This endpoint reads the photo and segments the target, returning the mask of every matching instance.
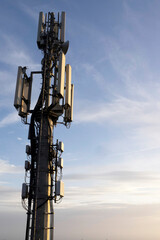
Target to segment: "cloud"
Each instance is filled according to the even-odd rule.
[[[99,166],[95,165],[86,165],[82,172],[78,166],[66,168],[63,176],[65,184],[65,196],[63,206],[65,208],[90,205],[98,205],[103,208],[103,204],[107,203],[138,204],[150,204],[159,202],[160,175],[157,171],[158,166],[154,169],[150,168],[148,164],[155,165],[154,160],[152,162],[144,157],[144,160],[132,157],[134,158],[131,159],[127,157],[124,161],[112,162],[105,164],[99,161]],[[145,169],[144,164],[146,164]]]
[[[107,174],[108,176],[108,178],[112,179],[114,181],[131,182],[129,181],[136,182],[144,181],[142,182],[151,181],[149,182],[154,181],[159,181],[160,179],[160,175],[154,172],[148,172],[132,171],[112,171],[114,172],[109,172],[104,174],[103,176],[107,178]]]
[[[11,72],[3,70],[1,71],[0,72],[0,80],[1,86],[0,90],[1,98],[3,101],[4,97],[8,96],[6,97],[8,98],[10,94],[13,94],[13,90],[15,86],[16,82],[16,77],[14,77],[12,70]],[[15,82],[12,80],[15,79]]]
[[[23,168],[19,166],[14,165],[9,163],[8,161],[0,159],[0,174],[19,174],[23,173]]]
[[[10,108],[13,106],[13,102],[16,83],[17,73],[17,69],[18,65],[23,66],[30,66],[31,69],[40,69],[40,65],[34,62],[29,55],[26,47],[17,37],[7,34],[9,33],[6,34],[1,31],[0,32],[0,37],[1,41],[0,50],[1,53],[0,58],[1,65],[0,74],[0,82],[1,86],[0,91],[0,104],[1,108]],[[0,127],[4,126],[4,125],[8,124],[9,120],[11,122],[17,121],[17,116],[10,114],[11,119],[7,118],[3,120],[0,121]]]
[[[113,124],[119,124],[117,125],[128,124],[141,124],[139,125],[145,124],[150,125],[154,124],[158,125],[158,120],[160,117],[160,102],[148,101],[143,101],[133,100],[123,97],[118,98],[120,99],[116,99],[111,102],[99,102],[97,103],[89,101],[80,102],[78,107],[76,107],[75,118],[75,122],[91,122],[99,124],[109,122]]]
[[[25,4],[21,2],[21,4],[20,2],[18,6],[22,9],[20,10],[23,10],[23,12],[33,19],[36,24],[38,25],[38,19],[39,13],[37,9],[35,11],[35,9],[32,5],[32,8]]]
[[[20,199],[20,191],[16,190],[18,189],[12,189],[14,188],[4,186],[0,186],[0,190],[1,198],[0,200],[1,206],[12,204],[19,204],[17,203],[21,201],[19,201]]]
[[[96,35],[99,37],[98,41],[103,48],[104,55],[98,59],[99,61],[103,60],[103,71],[101,65],[90,61],[80,65],[87,76],[87,82],[85,82],[85,87],[89,81],[88,87],[94,84],[93,79],[97,84],[97,90],[100,86],[102,97],[106,96],[108,103],[106,101],[97,103],[94,96],[90,96],[93,100],[87,101],[86,99],[75,113],[75,120],[82,122],[91,122],[98,123],[110,120],[114,122],[120,120],[120,125],[123,121],[124,125],[129,122],[134,124],[139,123],[146,123],[147,121],[154,124],[159,118],[159,93],[160,85],[158,80],[159,78],[159,71],[155,71],[154,66],[149,62],[154,60],[149,59],[143,37],[141,36],[137,37],[137,34],[147,30],[148,26],[144,25],[144,16],[134,11],[129,7],[129,3],[124,2],[123,6],[125,15],[126,23],[120,26],[118,25],[116,30],[116,35],[108,33],[106,34],[100,32]],[[94,27],[90,27],[88,32],[90,37],[95,33]],[[107,74],[108,66],[109,64],[109,72],[112,68],[112,74]],[[107,95],[111,96],[112,93],[112,98],[108,101]],[[141,17],[143,21],[138,21]]]
[[[1,232],[1,236],[0,239],[3,240],[8,240],[10,239],[15,240],[20,239],[24,239],[26,223],[26,215],[22,208],[21,211],[16,205],[12,206],[12,207],[8,205],[8,206],[7,210],[4,206],[1,208],[0,220],[1,224],[0,230]]]
[[[3,63],[7,64],[11,66],[29,66],[31,69],[40,68],[40,64],[35,63],[32,59],[28,53],[28,50],[26,46],[19,40],[21,39],[17,39],[15,36],[7,34],[0,32],[0,38],[3,43],[0,48],[1,53],[0,60]]]
[[[109,92],[111,92],[111,88],[110,86],[109,79],[107,79],[105,75],[97,69],[96,65],[91,64],[88,62],[87,62],[83,64],[79,64],[79,67],[82,68],[82,71],[85,71],[86,75],[88,75],[92,78],[92,82],[94,80],[98,89],[99,88],[102,90],[100,91],[106,92],[107,90],[107,94]],[[114,95],[113,91],[112,94],[113,95]],[[100,59],[99,61],[101,61]]]
[[[41,65],[36,63],[32,58],[30,53],[27,48],[22,41],[18,38],[12,35],[6,34],[1,31],[0,32],[0,37],[1,41],[0,50],[1,54],[0,57],[1,67],[4,70],[0,70],[0,79],[1,87],[0,92],[1,96],[0,101],[0,106],[4,107],[10,107],[13,101],[13,97],[15,90],[17,74],[17,70],[18,66],[29,66],[31,70],[36,69],[38,70],[41,69]]]
[[[135,34],[131,32],[128,26],[124,25],[121,29],[117,31],[117,37],[106,35],[99,33],[100,40],[104,50],[103,63],[103,70],[101,69],[101,65],[88,62],[81,64],[84,73],[88,76],[90,85],[94,85],[93,80],[97,83],[97,89],[101,88],[101,93],[98,89],[97,95],[102,95],[101,99],[104,98],[107,100],[97,102],[95,96],[91,96],[89,91],[90,102],[86,99],[83,101],[79,100],[76,104],[77,106],[74,114],[75,118],[75,121],[84,122],[103,123],[107,121],[119,124],[151,124],[155,124],[156,118],[158,122],[160,105],[159,98],[159,92],[160,86],[159,81],[155,81],[155,79],[160,79],[158,73],[152,70],[153,66],[149,65],[143,42],[137,40]],[[109,70],[113,69],[111,76],[107,73],[108,65],[110,65]],[[87,83],[85,81],[85,88]]]
[[[18,137],[17,139],[18,141],[22,141],[22,138]]]
[[[70,181],[72,180],[74,181],[79,180],[81,181],[92,180],[96,179],[98,181],[104,180],[109,181],[107,180],[113,181],[128,182],[132,181],[136,182],[143,181],[159,181],[160,179],[160,175],[154,172],[150,172],[134,171],[120,170],[122,171],[109,171],[103,172],[87,173],[76,173],[64,174],[64,180]]]
[[[83,206],[79,208],[65,210],[60,208],[60,205],[58,205],[58,209],[56,209],[56,228],[55,237],[61,240],[65,234],[66,240],[80,238],[82,239],[97,240],[97,234],[99,239],[128,240],[128,239],[132,240],[137,239],[145,240],[149,240],[153,239],[158,240],[160,236],[159,231],[159,226],[160,222],[158,214],[160,209],[159,204],[143,205],[135,206],[137,205],[117,205],[119,204],[112,205],[108,204],[101,209],[97,206]],[[70,231],[70,226],[71,222],[73,231]],[[63,233],[61,230],[63,227]]]
[[[14,112],[13,112],[7,115],[7,116],[0,120],[0,128],[4,127],[11,124],[18,122],[20,120],[18,115],[16,111]]]

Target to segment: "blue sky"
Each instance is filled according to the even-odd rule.
[[[60,240],[64,239],[69,240],[81,239],[92,240],[106,239],[111,240],[159,240],[160,210],[160,72],[159,66],[160,62],[160,1],[152,0],[80,0],[33,1],[15,0],[1,0],[0,17],[0,144],[0,223],[1,240],[11,240],[24,239],[26,215],[21,206],[21,185],[24,179],[25,146],[28,142],[28,127],[22,124],[13,105],[17,71],[19,65],[28,66],[28,73],[33,70],[40,70],[40,64],[42,56],[36,45],[38,15],[41,10],[45,13],[50,12],[66,11],[66,37],[70,42],[69,50],[66,56],[66,60],[72,67],[72,80],[75,85],[74,112],[74,120],[69,130],[62,126],[56,126],[54,133],[54,137],[64,142],[65,151],[63,155],[64,161],[63,178],[65,185],[65,196],[61,204],[55,206],[55,239]],[[40,89],[40,80],[36,79],[34,83],[32,105],[33,106]],[[9,232],[7,226],[11,227]]]

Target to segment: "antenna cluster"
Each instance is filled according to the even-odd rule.
[[[62,180],[63,159],[61,156],[64,150],[64,143],[62,142],[58,142],[58,139],[56,143],[56,144],[51,146],[52,148],[50,152],[50,163],[52,163],[49,169],[50,175],[50,180],[51,184],[50,189],[51,187],[50,195],[47,197],[51,200],[54,200],[55,203],[60,201],[63,196],[64,198],[64,184]],[[31,155],[31,149],[30,145],[26,145],[26,148],[27,160],[25,160],[25,166],[24,164],[25,172],[25,183],[22,184],[22,204],[26,207],[24,208],[28,210],[25,200],[29,198],[29,192],[30,184],[29,179],[30,181],[30,175],[32,170]],[[34,193],[35,192],[31,193],[34,194]]]
[[[63,159],[61,156],[64,150],[64,146],[63,142],[57,140],[54,144],[53,133],[54,127],[59,123],[63,123],[67,128],[73,120],[73,108],[74,86],[71,82],[72,69],[70,65],[66,63],[66,55],[69,45],[69,41],[65,41],[65,12],[58,13],[58,17],[56,21],[55,15],[52,11],[47,14],[40,12],[39,17],[37,39],[37,45],[44,55],[41,61],[42,66],[40,71],[32,71],[28,77],[27,72],[27,67],[18,66],[17,81],[14,102],[14,107],[18,110],[18,114],[22,119],[25,124],[29,124],[29,131],[28,138],[31,144],[26,146],[27,159],[25,162],[25,180],[22,186],[22,205],[27,211],[27,216],[26,235],[25,240],[53,240],[53,233],[54,225],[53,216],[54,212],[53,207],[53,200],[55,203],[60,201],[64,195],[64,184],[62,180]],[[40,74],[42,78],[42,86],[35,107],[31,109],[32,84],[34,79],[34,74]],[[59,120],[60,116],[62,120]]]
[[[57,22],[55,19],[54,13],[49,13],[45,15],[41,11],[39,15],[39,20],[37,38],[37,45],[39,49],[43,51],[44,57],[41,62],[42,66],[42,71],[34,71],[30,73],[29,77],[26,72],[26,67],[19,66],[18,68],[16,89],[15,94],[14,105],[18,112],[19,116],[23,118],[25,123],[27,123],[27,116],[35,110],[30,108],[31,100],[31,96],[33,77],[34,74],[41,74],[44,82],[46,78],[50,79],[50,83],[45,83],[46,86],[44,86],[45,90],[41,95],[38,104],[43,105],[45,101],[45,110],[47,110],[51,116],[54,116],[54,122],[58,120],[59,116],[63,116],[63,123],[66,125],[73,121],[73,108],[74,86],[71,82],[72,69],[70,64],[65,65],[65,54],[67,53],[69,45],[69,41],[65,41],[65,12],[61,12],[61,21],[59,21],[59,13],[58,18]]]

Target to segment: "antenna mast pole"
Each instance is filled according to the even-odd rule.
[[[54,144],[53,137],[53,130],[59,118],[62,117],[62,123],[67,126],[72,122],[73,114],[73,101],[74,87],[71,83],[71,67],[68,63],[65,67],[65,54],[68,52],[69,42],[65,42],[65,12],[61,12],[61,22],[59,19],[59,12],[58,15],[58,20],[56,20],[53,12],[45,15],[40,11],[39,18],[39,22],[37,40],[38,49],[42,50],[44,56],[41,62],[42,64],[42,70],[31,72],[30,77],[27,76],[26,71],[26,67],[19,67],[18,71],[14,105],[17,110],[19,115],[23,120],[23,122],[27,124],[27,116],[31,113],[29,132],[30,145],[26,146],[27,159],[25,163],[26,182],[22,184],[22,203],[27,212],[26,236],[24,240],[53,240],[54,219],[53,202],[58,202],[64,195],[64,185],[61,179],[62,175],[63,161],[61,155],[64,149],[63,142],[59,142],[58,139]],[[33,110],[30,110],[31,94],[32,83],[34,74],[42,74],[42,87],[36,104]],[[29,182],[27,182],[27,177],[29,173]]]

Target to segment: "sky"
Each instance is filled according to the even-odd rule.
[[[66,40],[70,40],[70,46],[65,61],[72,66],[72,81],[75,85],[74,108],[74,120],[69,130],[60,125],[54,129],[54,140],[64,141],[64,150],[63,157],[64,161],[63,178],[65,186],[65,196],[60,204],[55,205],[55,240],[62,240],[132,240],[160,240],[160,223],[160,66],[160,1],[152,0],[45,0],[1,0],[0,15],[0,197],[0,240],[11,240],[24,239],[25,234],[26,214],[21,205],[21,186],[24,181],[24,161],[26,160],[25,147],[28,143],[28,127],[22,123],[13,105],[18,66],[28,66],[28,72],[41,69],[41,60],[43,56],[36,44],[38,19],[39,12],[66,12]],[[40,80],[36,79],[33,86],[32,103],[33,107],[39,93],[41,85]]]

